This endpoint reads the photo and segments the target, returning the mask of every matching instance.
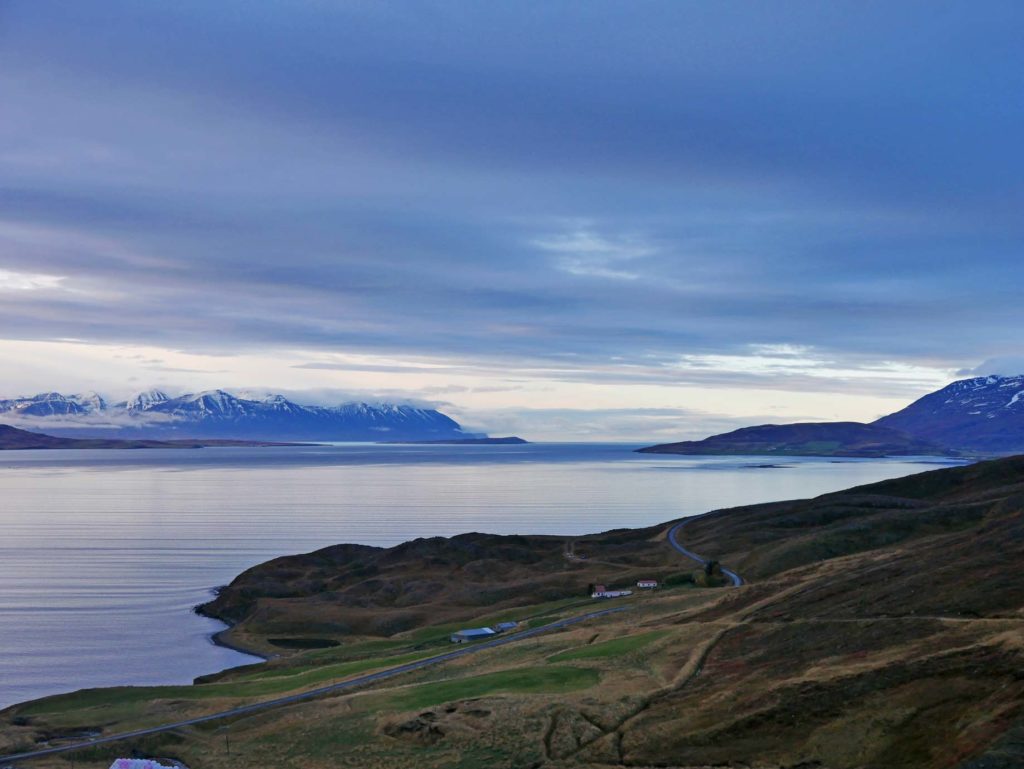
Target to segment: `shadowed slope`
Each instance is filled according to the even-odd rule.
[[[687,687],[660,693],[619,733],[616,759],[627,765],[682,766],[752,764],[769,767],[887,767],[1021,766],[1024,755],[1015,739],[1024,702],[1024,575],[1018,565],[1024,562],[1024,458],[1019,457],[887,481],[805,501],[732,509],[694,521],[687,532],[695,549],[721,553],[757,584],[725,595],[718,603],[681,622],[723,622],[727,630],[708,655],[701,674]],[[990,750],[992,763],[969,763]]]
[[[852,422],[824,422],[752,426],[698,440],[664,444],[638,449],[642,453],[697,455],[761,455],[873,457],[916,455],[939,455],[947,452],[942,445],[936,442],[915,437],[891,428]]]

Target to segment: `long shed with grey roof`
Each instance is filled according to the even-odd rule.
[[[481,628],[459,630],[450,636],[451,643],[463,643],[470,641],[480,640],[496,635],[495,631],[491,628],[487,627]]]

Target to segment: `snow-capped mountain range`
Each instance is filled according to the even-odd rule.
[[[219,389],[172,397],[159,390],[148,390],[119,403],[110,403],[95,392],[69,395],[52,392],[22,398],[0,399],[0,421],[61,436],[108,438],[223,438],[292,441],[314,440],[329,441],[457,440],[482,436],[463,431],[459,424],[439,411],[407,405],[350,403],[334,406],[298,405],[279,394],[259,399],[242,398]]]
[[[891,428],[956,449],[998,452],[1024,451],[1024,375],[1009,376],[987,376],[957,381],[916,401],[900,411],[882,418],[873,424]]]

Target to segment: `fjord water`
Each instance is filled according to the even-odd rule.
[[[518,446],[391,446],[364,445],[183,450],[24,451],[0,454],[0,706],[83,687],[190,682],[195,676],[254,661],[252,657],[213,645],[209,636],[222,625],[192,614],[190,608],[249,566],[279,555],[302,552],[341,542],[388,546],[413,538],[466,532],[576,534],[652,524],[721,507],[809,496],[933,468],[941,460],[885,460],[771,459],[732,457],[681,457],[634,454],[633,446],[598,444],[534,444]]]

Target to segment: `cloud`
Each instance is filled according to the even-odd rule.
[[[478,413],[473,416],[493,435],[517,435],[531,440],[592,441],[619,441],[645,443],[698,439],[748,425],[777,421],[777,417],[760,416],[742,417],[710,413],[695,409],[647,408],[592,409],[578,408],[559,408],[541,409],[521,408]]]
[[[60,276],[4,270],[0,270],[0,292],[19,291],[35,291],[60,289],[66,277]]]
[[[994,375],[1008,376],[1024,374],[1024,354],[1015,356],[1002,356],[988,359],[976,366],[957,371],[957,375],[965,377],[985,376]]]
[[[46,433],[48,431],[74,429],[118,429],[137,428],[148,425],[173,423],[177,419],[173,415],[149,413],[143,417],[131,415],[126,412],[113,411],[89,414],[47,416],[43,417],[11,413],[0,414],[3,423],[24,429]]]
[[[635,280],[640,277],[639,273],[623,269],[616,266],[653,254],[656,249],[635,236],[623,236],[614,240],[598,235],[583,226],[563,233],[537,238],[530,243],[541,250],[555,254],[557,268],[572,275],[587,276],[620,280]]]

